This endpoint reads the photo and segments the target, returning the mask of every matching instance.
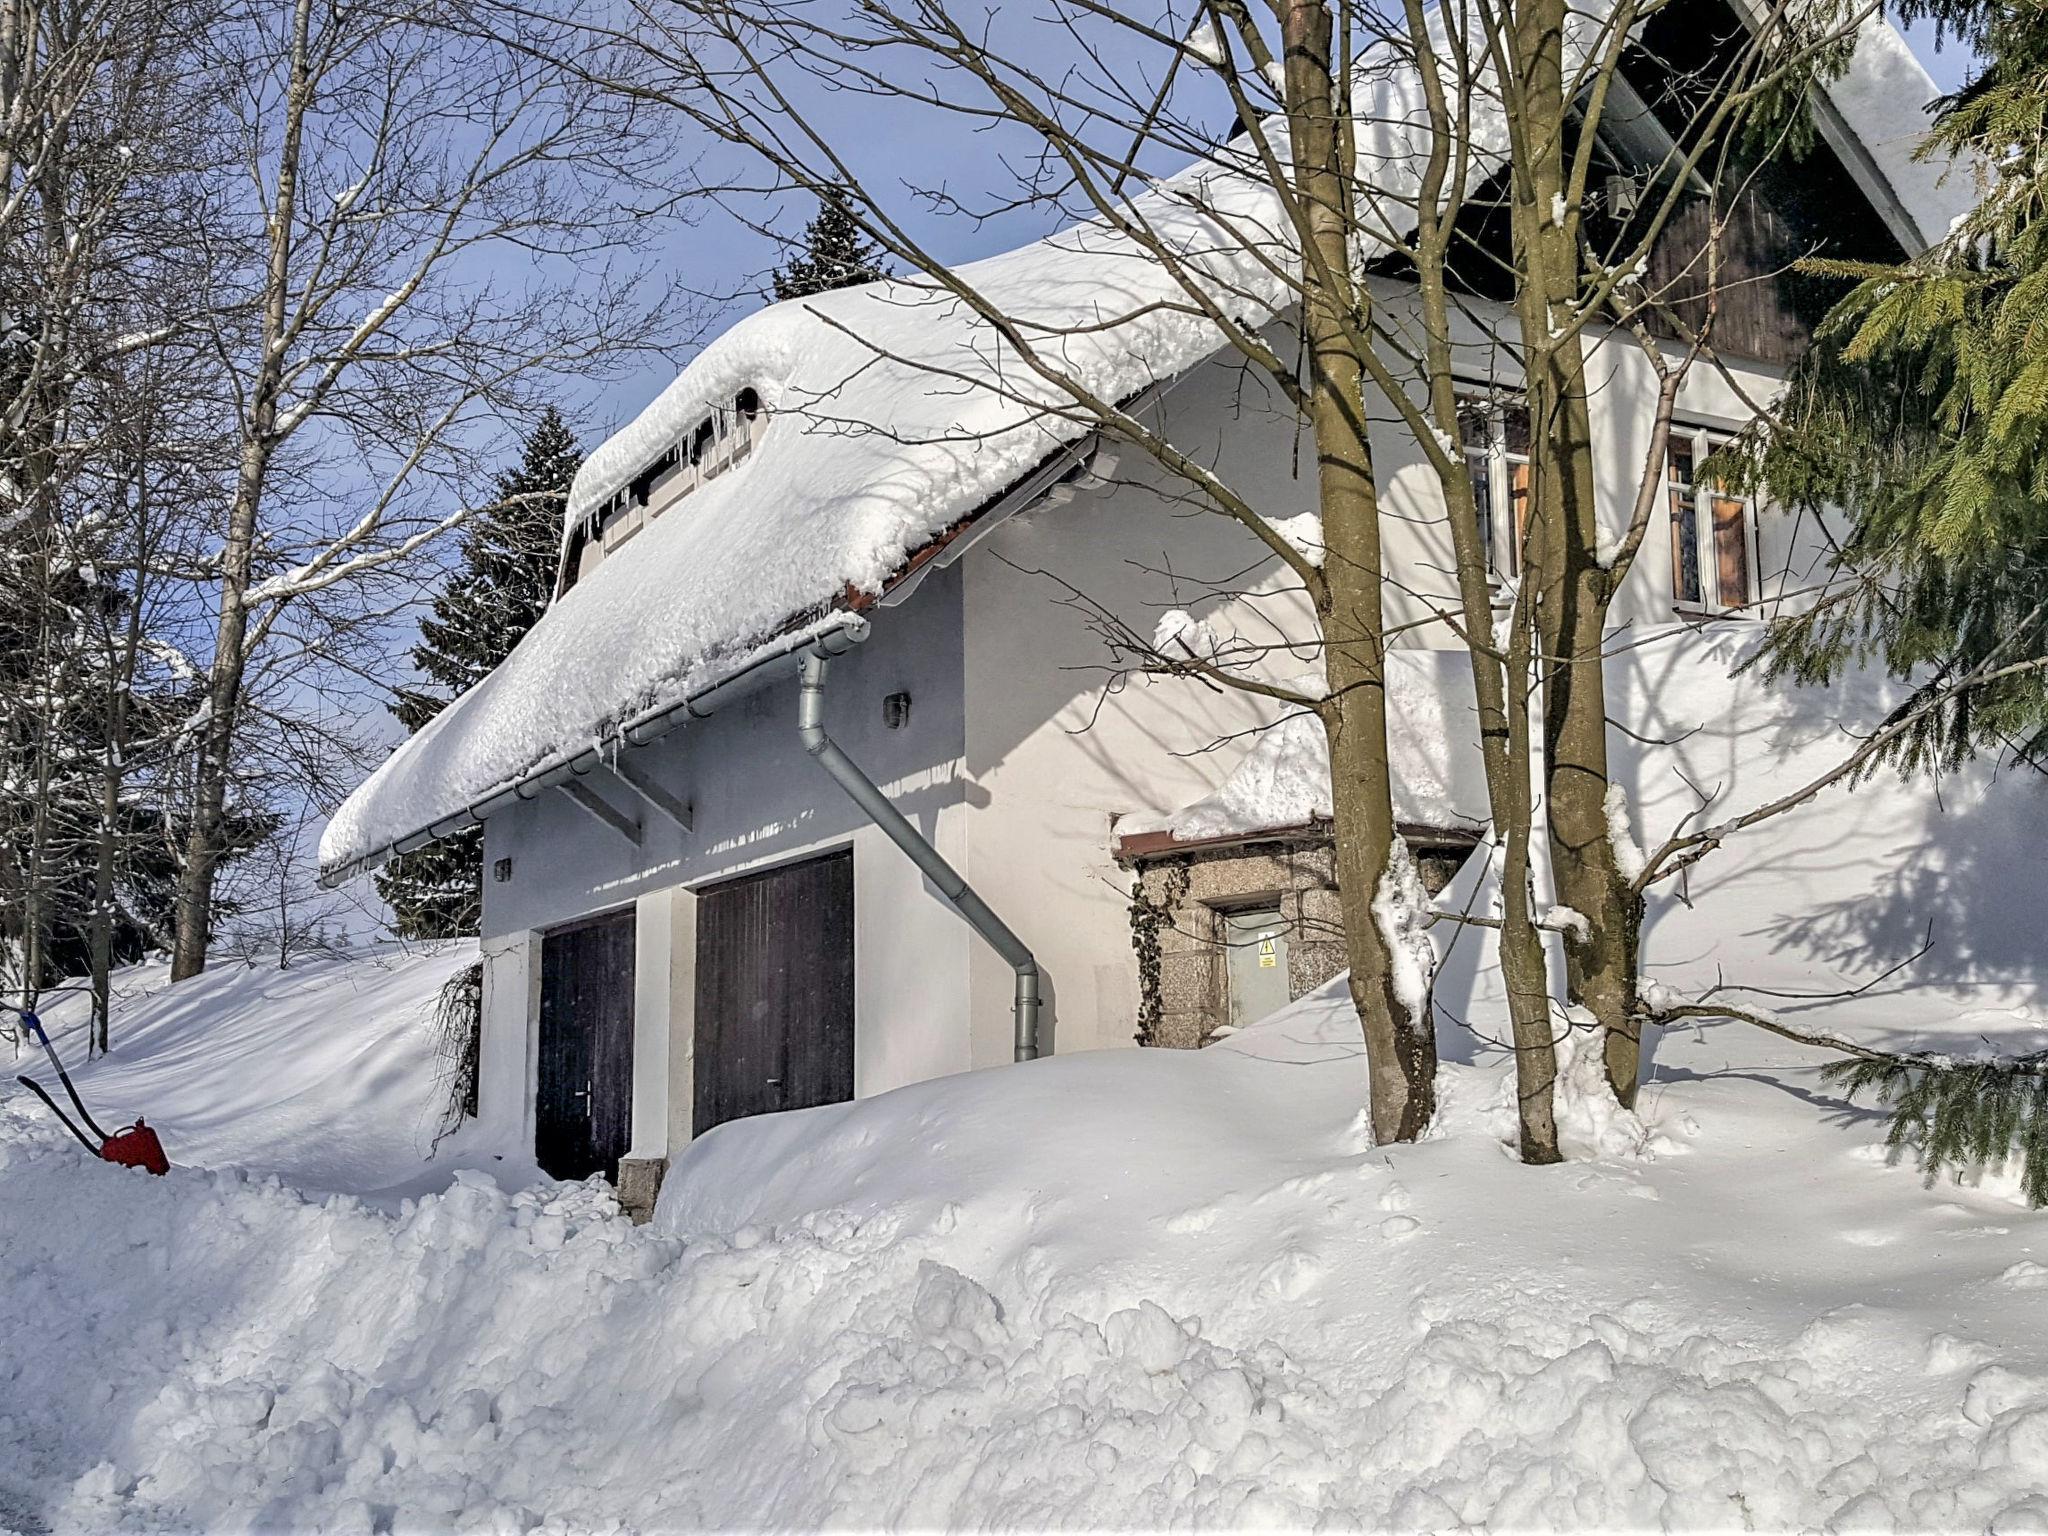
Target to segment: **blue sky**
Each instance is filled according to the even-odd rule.
[[[1951,92],[1963,84],[1975,59],[1975,54],[1950,39],[1945,47],[1938,42],[1934,24],[1923,20],[1905,29],[1908,40],[1924,66],[1940,88]]]

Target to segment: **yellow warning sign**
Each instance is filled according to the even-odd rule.
[[[1271,938],[1262,938],[1260,943],[1258,964],[1260,968],[1277,968],[1277,958],[1275,941]]]

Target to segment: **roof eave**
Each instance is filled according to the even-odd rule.
[[[675,701],[657,705],[606,732],[605,736],[573,753],[559,753],[523,773],[484,792],[460,810],[394,838],[350,860],[320,869],[319,884],[328,889],[378,868],[393,857],[475,825],[518,802],[534,799],[550,788],[587,774],[610,754],[657,740],[691,719],[705,718],[727,703],[771,680],[774,671],[809,654],[838,656],[868,638],[871,622],[862,614],[838,607],[827,615],[767,642],[722,676]]]

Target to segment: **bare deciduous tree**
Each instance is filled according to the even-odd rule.
[[[0,11],[0,532],[0,604],[8,633],[4,837],[5,928],[15,982],[30,999],[56,963],[89,954],[96,979],[96,1031],[105,1044],[105,985],[118,875],[149,834],[123,798],[137,702],[153,685],[138,672],[147,591],[168,574],[158,563],[180,499],[171,492],[194,446],[166,425],[171,395],[190,396],[190,348],[172,353],[198,284],[192,280],[192,218],[211,114],[211,84],[191,48],[216,14],[209,4],[99,0],[80,5],[11,0]]]
[[[659,187],[675,174],[674,144],[638,104],[592,87],[530,40],[488,33],[463,3],[360,7],[296,0],[249,10],[217,35],[221,67],[243,84],[230,105],[239,158],[209,229],[217,251],[209,297],[210,337],[227,379],[238,443],[215,583],[217,605],[203,710],[192,726],[195,792],[178,889],[174,976],[203,969],[252,665],[297,609],[350,604],[460,521],[480,488],[480,440],[534,409],[547,379],[673,339],[681,317],[647,284],[640,256],[675,208]]]

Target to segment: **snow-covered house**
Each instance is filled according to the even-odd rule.
[[[724,1119],[842,1099],[1035,1053],[1202,1039],[1217,1024],[1299,994],[1341,963],[1326,918],[1329,878],[1313,744],[1247,695],[1112,678],[1099,627],[1105,613],[1145,634],[1168,609],[1306,638],[1310,616],[1263,545],[1225,518],[1192,515],[1166,475],[1045,404],[967,307],[926,285],[893,281],[768,308],[737,323],[583,467],[569,501],[560,597],[504,665],[393,755],[338,811],[321,846],[325,877],[341,880],[429,837],[485,825],[485,1017],[479,1108],[563,1176],[612,1169],[644,1201],[669,1156]],[[1816,531],[1699,482],[1690,468],[1771,393],[1814,319],[1813,298],[1779,271],[1789,250],[1893,256],[1941,237],[1969,194],[1909,154],[1935,90],[1895,32],[1875,22],[1816,116],[1821,142],[1801,164],[1766,175],[1742,218],[1757,279],[1718,326],[1725,367],[1689,375],[1670,464],[1669,557],[1639,560],[1617,618],[1746,622],[1801,585],[1821,553]],[[1062,360],[1101,397],[1131,402],[1312,545],[1314,494],[1296,470],[1296,421],[1177,307],[1173,277],[1101,225],[1087,224],[964,270],[982,294],[1060,337]],[[1389,424],[1375,442],[1395,621],[1413,626],[1393,700],[1403,816],[1412,840],[1448,863],[1484,811],[1472,769],[1440,745],[1463,737],[1457,671],[1426,621],[1451,569],[1443,503],[1421,454]],[[1229,289],[1247,321],[1269,323],[1285,295],[1240,243],[1213,237],[1219,213],[1241,231],[1272,219],[1258,182],[1199,167],[1142,195],[1147,215]],[[1486,445],[1473,459],[1498,549],[1512,546],[1527,423],[1489,402],[1509,315],[1475,291],[1459,343]],[[1644,464],[1654,391],[1636,347],[1596,348],[1596,450],[1617,525]],[[1638,102],[1603,129],[1617,178],[1663,154],[1656,114]],[[1377,279],[1382,316],[1398,326],[1410,294],[1393,253]],[[1411,111],[1392,80],[1372,117]],[[1665,253],[1683,263],[1684,218]]]

